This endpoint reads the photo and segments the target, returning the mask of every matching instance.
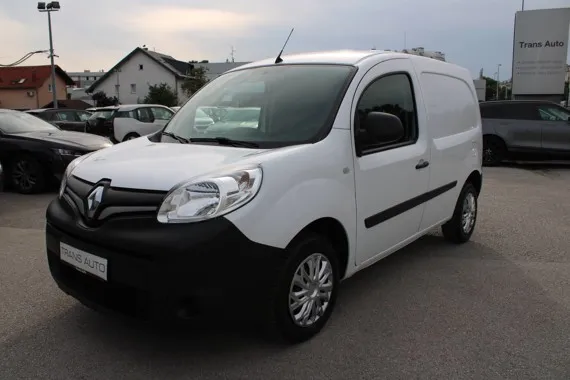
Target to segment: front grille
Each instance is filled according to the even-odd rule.
[[[104,179],[96,183],[91,183],[73,176],[67,180],[67,185],[64,191],[63,197],[76,214],[80,216],[86,224],[91,225],[101,223],[109,218],[130,215],[135,216],[152,215],[156,213],[167,192],[159,191],[152,191],[118,188],[111,186],[111,181]],[[99,186],[105,187],[100,204],[93,210],[88,210],[88,196]]]

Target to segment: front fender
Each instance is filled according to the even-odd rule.
[[[263,163],[264,177],[259,194],[247,205],[225,216],[252,241],[284,249],[296,235],[305,227],[316,220],[327,217],[335,219],[341,223],[347,233],[350,253],[355,249],[356,223],[356,204],[354,187],[353,158],[350,144],[350,130],[333,130],[326,140],[277,160]]]

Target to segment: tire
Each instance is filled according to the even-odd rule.
[[[275,290],[270,312],[269,330],[272,336],[289,343],[299,343],[307,340],[318,334],[325,325],[333,312],[337,297],[340,283],[338,257],[331,243],[322,236],[311,233],[297,239],[287,248],[288,258],[284,269],[278,279]],[[303,266],[307,271],[309,262],[314,263],[320,259],[324,276],[322,280],[327,287],[321,289],[322,297],[312,298],[319,293],[317,288],[312,284],[307,284],[308,289],[301,289],[294,280],[296,273],[301,272]],[[324,307],[324,312],[320,313],[315,309],[310,309],[316,312],[307,321],[295,319],[295,315],[302,315],[303,306],[290,310],[291,291],[305,291],[312,294],[301,297],[307,299],[306,305],[317,305],[317,300],[322,300],[328,298],[328,302],[320,305]],[[325,292],[329,287],[330,293]]]
[[[494,166],[498,165],[506,158],[507,152],[506,145],[501,139],[496,137],[489,136],[483,138],[483,165],[488,166]]]
[[[460,244],[467,242],[473,233],[476,224],[478,207],[478,195],[474,186],[470,182],[466,183],[461,192],[457,201],[452,218],[442,226],[442,232],[445,239],[453,243]]]
[[[13,189],[22,194],[32,194],[40,192],[44,190],[46,185],[46,177],[45,172],[41,165],[34,157],[26,155],[22,155],[11,160],[9,172],[9,181]]]
[[[140,137],[140,135],[136,133],[132,132],[134,133],[130,133],[125,136],[122,141],[124,142],[130,140]]]

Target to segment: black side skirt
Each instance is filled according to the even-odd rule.
[[[386,210],[380,212],[365,219],[364,223],[366,228],[371,228],[379,224],[397,216],[433,199],[456,187],[458,181],[455,181],[448,184],[432,190],[394,206]]]

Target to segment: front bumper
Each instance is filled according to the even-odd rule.
[[[146,320],[158,320],[186,318],[207,314],[252,318],[257,308],[262,308],[269,297],[270,285],[279,272],[284,256],[281,249],[266,246],[250,241],[227,219],[219,218],[200,223],[169,225],[157,223],[155,213],[144,215],[115,215],[96,227],[88,227],[65,201],[56,199],[47,208],[46,243],[49,266],[53,278],[62,290],[94,309],[117,312],[124,315]],[[59,259],[61,242],[108,260],[108,282],[80,272]]]

